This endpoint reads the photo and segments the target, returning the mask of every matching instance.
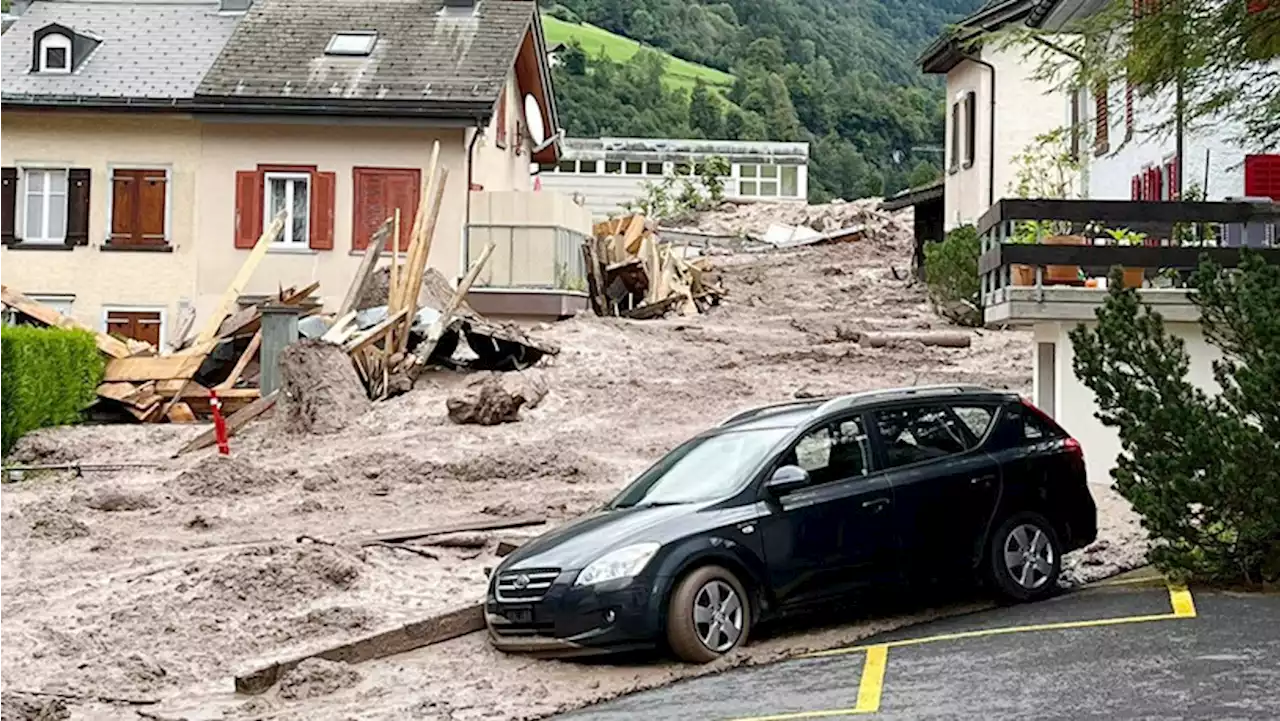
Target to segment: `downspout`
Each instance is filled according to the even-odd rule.
[[[483,126],[477,125],[468,146],[466,162],[467,166],[466,191],[464,207],[464,226],[462,264],[461,274],[465,275],[467,269],[470,264],[470,223],[471,195],[473,183],[474,152],[477,142],[483,136]]]
[[[990,75],[990,94],[989,111],[990,115],[989,134],[988,182],[988,209],[994,205],[995,140],[996,136],[996,69],[992,64],[977,57],[965,55],[965,59],[969,60],[986,68]]]

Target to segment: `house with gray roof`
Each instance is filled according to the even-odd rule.
[[[405,247],[425,191],[434,147],[447,176],[429,263],[455,278],[481,249],[468,247],[474,205],[493,211],[495,193],[511,194],[512,212],[497,212],[505,227],[547,224],[529,199],[531,163],[558,161],[561,141],[540,19],[534,0],[41,0],[13,3],[11,23],[0,41],[0,96],[3,106],[2,234],[5,282],[105,330],[166,346],[185,316],[210,313],[270,220],[284,210],[286,227],[243,292],[247,298],[318,281],[326,302],[338,303],[375,229],[398,212],[401,218],[399,245]],[[557,221],[589,233],[589,221],[556,211]],[[524,255],[555,255],[560,244],[549,241]],[[517,257],[506,247],[494,257]]]

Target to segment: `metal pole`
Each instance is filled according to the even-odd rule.
[[[268,304],[261,307],[261,320],[262,340],[260,348],[260,394],[264,397],[280,387],[279,357],[283,350],[299,339],[298,322],[300,307],[280,304]]]

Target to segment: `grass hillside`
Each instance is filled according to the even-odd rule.
[[[574,24],[544,14],[542,18],[545,38],[549,47],[576,39],[590,59],[598,56],[602,53],[613,62],[624,63],[642,47],[638,42],[586,23]],[[708,85],[731,86],[734,80],[732,75],[710,67],[680,59],[660,50],[654,50],[667,58],[667,84],[672,87],[692,88],[699,77]]]

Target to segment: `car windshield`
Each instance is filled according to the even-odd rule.
[[[682,504],[715,500],[732,493],[746,480],[744,476],[759,464],[791,428],[760,428],[748,430],[733,431],[695,438],[679,446],[639,477],[612,502],[612,508]]]

